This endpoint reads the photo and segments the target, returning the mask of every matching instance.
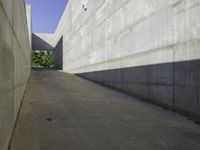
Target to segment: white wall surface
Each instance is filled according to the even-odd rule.
[[[200,5],[200,0],[126,0],[69,0],[68,4],[55,33],[55,44],[63,34],[64,39],[63,58],[64,71],[72,73],[90,72],[94,71],[145,65],[179,61],[196,59],[200,58]],[[83,4],[87,8],[86,12],[83,8]]]

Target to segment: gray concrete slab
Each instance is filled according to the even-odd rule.
[[[198,108],[199,98],[198,87],[191,86],[187,86],[183,87],[185,86],[179,87],[181,86],[175,86],[174,93],[174,106],[176,110],[181,112],[182,111],[183,113],[187,113],[188,114],[192,116],[190,117],[196,117],[197,114],[198,116]]]
[[[86,80],[69,74],[57,71],[39,71],[33,70],[26,91],[23,104],[20,112],[11,146],[11,150],[97,150],[181,150],[186,150],[190,149],[195,150],[200,150],[200,126],[184,117],[177,114],[139,100]]]
[[[29,76],[31,65],[31,49],[30,44],[28,41],[28,29],[26,17],[25,6],[24,0],[0,0],[0,150],[7,150],[12,133],[16,118],[26,85]]]

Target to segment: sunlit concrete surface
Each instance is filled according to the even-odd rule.
[[[174,113],[115,91],[111,89],[104,87],[73,75],[57,71],[47,71],[33,70],[30,77],[21,109],[12,141],[11,150],[190,150],[200,150],[200,126],[184,117]]]
[[[67,5],[55,31],[53,38],[53,42],[50,36],[43,36],[47,34],[40,34],[41,41],[34,37],[34,47],[41,48],[48,47],[49,43],[54,43],[56,53],[56,66],[66,72],[76,74],[98,83],[113,87],[138,97],[142,98],[147,101],[186,115],[192,119],[200,120],[200,25],[200,0],[69,0]]]

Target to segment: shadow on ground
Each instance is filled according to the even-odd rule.
[[[60,71],[33,69],[31,75],[26,91],[24,99],[15,130],[13,140],[11,146],[11,150],[97,150],[178,150],[186,150],[190,149],[195,150],[200,150],[200,126],[188,120],[184,117],[177,114],[147,103],[105,87],[70,74],[64,73]]]

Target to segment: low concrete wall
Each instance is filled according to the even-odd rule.
[[[31,49],[29,41],[27,21],[25,5],[23,0],[0,0],[0,60],[0,150],[7,150],[9,142],[15,122],[23,96],[26,85],[29,75],[30,71],[31,57]]]
[[[55,42],[55,34],[53,33],[33,33],[32,36],[32,49],[35,50],[53,50],[54,52],[55,60],[55,64],[54,64],[55,69],[57,69],[62,70],[63,68],[63,37],[60,37],[60,38],[56,45]]]
[[[54,34],[52,33],[33,33],[32,36],[32,49],[35,50],[53,50],[55,46],[54,45]]]

